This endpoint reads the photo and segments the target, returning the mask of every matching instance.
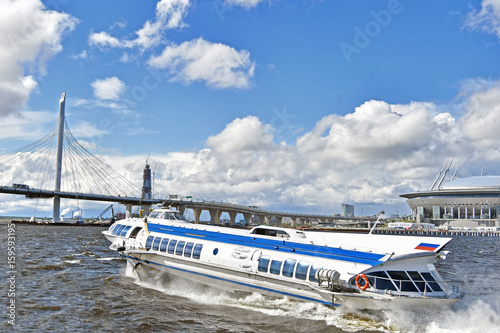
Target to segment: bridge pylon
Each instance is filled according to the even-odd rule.
[[[56,160],[56,165],[55,186],[54,191],[58,193],[61,189],[62,160],[64,137],[65,113],[65,100],[66,94],[64,91],[60,100],[59,106],[58,129],[57,143]],[[53,219],[54,223],[60,222],[60,199],[58,196],[54,196],[53,203]]]

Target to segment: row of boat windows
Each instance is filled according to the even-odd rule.
[[[124,237],[127,233],[132,227],[133,226],[118,224],[114,224],[109,230],[109,232],[113,235]]]
[[[375,272],[372,272],[365,274],[374,288],[382,290],[406,291],[411,292],[442,292],[443,290],[439,284],[430,272],[404,271],[379,271]],[[355,284],[354,280],[350,283]]]
[[[296,259],[287,259],[283,260],[279,259],[273,259],[269,256],[264,255],[259,259],[258,270],[260,272],[268,273],[276,275],[282,275],[290,278],[294,277],[301,280],[308,280],[312,282],[318,282],[316,275],[317,271],[323,268],[322,266],[315,264],[311,265],[310,263],[306,262],[299,261],[298,263]]]
[[[196,259],[200,259],[201,251],[203,247],[203,244],[196,244],[192,242],[178,241],[178,240],[159,237],[152,236],[148,236],[146,241],[145,248],[149,250],[158,251],[177,255]]]

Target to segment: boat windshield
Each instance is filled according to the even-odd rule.
[[[160,211],[154,211],[150,214],[149,218],[151,219],[154,218],[158,219],[177,220],[185,221],[186,220],[184,216],[179,212],[175,212],[167,211],[168,212]]]

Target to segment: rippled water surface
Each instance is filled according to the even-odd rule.
[[[340,309],[333,310],[326,306],[297,302],[285,299],[271,299],[256,295],[241,298],[185,281],[168,279],[165,275],[142,283],[125,275],[126,262],[119,259],[117,254],[108,250],[108,241],[101,235],[102,227],[67,227],[15,225],[15,297],[11,297],[13,286],[7,278],[12,275],[7,264],[8,251],[7,247],[8,227],[2,223],[0,236],[2,247],[2,269],[5,279],[1,286],[3,305],[1,330],[7,332],[15,330],[26,332],[127,332],[131,331],[150,332],[330,332],[487,332],[500,331],[500,261],[499,250],[500,238],[478,237],[457,237],[446,248],[452,252],[438,266],[442,272],[455,272],[461,277],[466,276],[468,291],[466,298],[450,308],[437,311],[412,312],[404,311],[352,312]],[[15,298],[15,326],[9,325],[9,303]]]

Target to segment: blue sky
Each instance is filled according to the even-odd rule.
[[[91,151],[139,185],[146,156],[155,167],[157,193],[178,193],[234,200],[281,210],[338,213],[342,202],[355,204],[357,214],[380,211],[406,213],[410,210],[398,194],[427,189],[445,161],[454,158],[462,176],[478,175],[484,166],[486,174],[498,174],[500,156],[497,145],[500,120],[500,44],[500,0],[467,1],[321,1],[227,0],[205,1],[174,0],[152,1],[0,1],[1,35],[0,95],[3,101],[0,110],[0,153],[6,153],[41,138],[55,124],[61,92],[67,91],[67,122],[74,135]],[[31,203],[3,195],[2,214],[26,209]],[[50,210],[50,202],[40,208]],[[98,209],[93,202],[88,209]]]

